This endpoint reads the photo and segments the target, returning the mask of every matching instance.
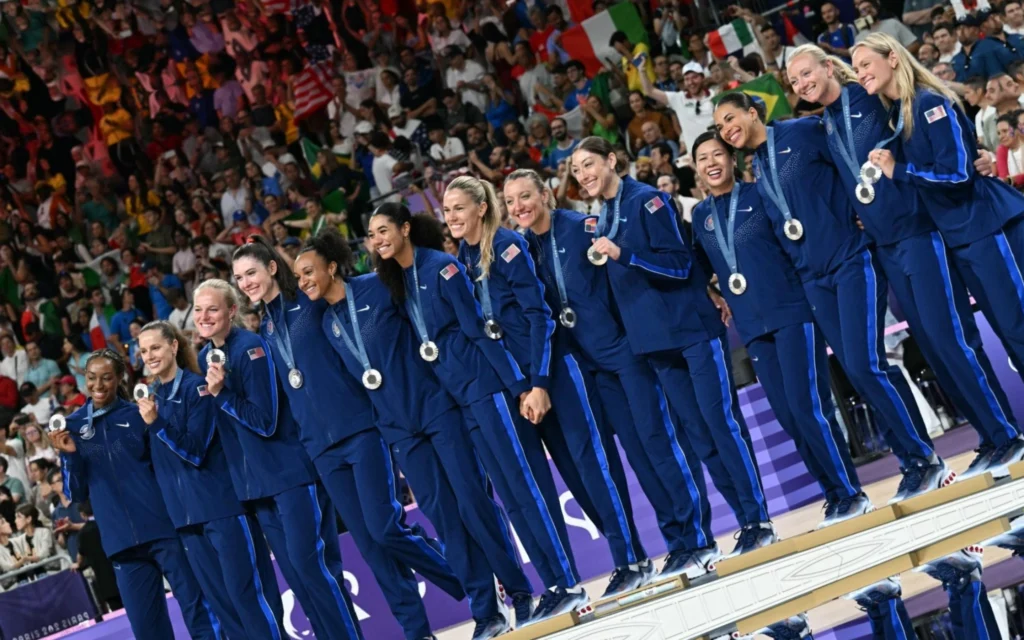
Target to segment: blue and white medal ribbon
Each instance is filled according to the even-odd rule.
[[[437,345],[430,340],[422,313],[418,275],[416,263],[416,253],[414,249],[414,258],[412,269],[414,284],[414,293],[410,296],[407,290],[406,307],[413,324],[421,340],[419,351],[421,358],[429,363],[438,360],[439,352]]]
[[[765,176],[765,188],[770,198],[783,215],[785,219],[784,232],[787,238],[792,241],[800,240],[803,236],[803,227],[801,222],[793,217],[785,197],[778,174],[774,138],[774,129],[770,125],[767,129],[767,153],[769,161],[769,175]]]
[[[271,317],[269,320],[268,329],[268,333],[272,334],[278,347],[282,357],[289,370],[288,377],[288,382],[293,389],[298,389],[302,387],[304,379],[302,372],[298,369],[294,360],[289,329],[287,323],[287,313],[285,301],[281,297],[282,320],[280,325],[275,332],[275,326]]]
[[[494,340],[498,340],[502,338],[503,332],[499,324],[494,318],[492,303],[489,293],[489,276],[478,280],[482,308],[485,320],[484,325],[484,331],[488,338]]]
[[[724,225],[720,217],[714,195],[709,199],[714,219],[714,233],[719,246],[730,270],[730,275],[728,279],[728,289],[735,295],[742,295],[747,289],[747,280],[738,269],[738,263],[735,248],[735,223],[737,215],[740,188],[739,183],[735,183],[731,192],[729,204],[728,217]]]
[[[327,308],[332,318],[332,329],[335,335],[342,338],[347,348],[360,362],[363,368],[363,374],[361,380],[365,388],[372,390],[378,389],[382,383],[382,374],[371,366],[362,338],[357,316],[355,300],[349,283],[345,282],[346,301],[354,336],[354,342],[340,321],[332,306]]]
[[[555,222],[553,216],[551,219],[549,232],[551,245],[553,270],[560,302],[561,310],[559,314],[559,322],[565,327],[571,329],[576,325],[577,318],[573,309],[569,306],[565,284],[564,275],[560,261],[555,233]]]
[[[603,205],[599,218],[597,231],[595,234],[595,238],[607,237],[612,238],[616,235],[619,224],[620,205],[623,189],[623,183],[620,178],[619,186],[610,208],[607,200]],[[602,266],[607,262],[608,256],[591,247],[587,252],[588,261],[597,266]],[[609,216],[611,219],[609,223]]]

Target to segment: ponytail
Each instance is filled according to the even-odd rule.
[[[464,193],[478,206],[485,205],[486,207],[482,220],[483,228],[480,244],[480,261],[478,266],[480,270],[480,275],[478,279],[484,279],[488,277],[490,267],[494,260],[494,250],[493,243],[497,230],[502,224],[498,200],[494,190],[491,184],[470,176],[459,176],[450,183],[446,190],[458,190]]]
[[[333,262],[337,268],[335,275],[343,277],[354,273],[354,259],[351,247],[334,226],[328,226],[316,235],[309,237],[300,251],[299,255],[309,252],[313,252],[321,257],[328,266]]]
[[[254,234],[248,238],[247,242],[236,249],[231,257],[233,263],[243,258],[252,258],[262,264],[270,271],[272,262],[276,267],[272,275],[285,299],[295,300],[298,289],[298,284],[293,272],[288,266],[289,262],[282,258],[269,241],[262,235]]]
[[[385,216],[401,230],[408,224],[409,234],[406,240],[416,247],[443,251],[445,238],[442,224],[431,215],[412,215],[405,205],[389,202],[379,206],[370,217]],[[375,269],[380,279],[387,287],[395,303],[404,303],[406,296],[403,272],[402,268],[394,258],[383,259],[375,251],[373,258]]]
[[[216,278],[211,278],[204,281],[197,286],[193,292],[193,302],[199,293],[205,290],[211,290],[219,292],[223,299],[225,305],[229,308],[235,308],[236,312],[231,318],[231,324],[237,327],[242,327],[241,314],[242,306],[240,303],[237,289],[228,282],[224,280]]]
[[[158,320],[146,324],[139,334],[149,331],[157,331],[167,343],[178,342],[178,348],[176,354],[176,363],[178,368],[200,374],[196,352],[191,343],[181,332],[178,328],[166,321]]]
[[[99,358],[107,360],[113,367],[115,374],[119,381],[117,387],[117,396],[126,401],[131,401],[131,395],[128,386],[129,382],[128,377],[128,366],[123,356],[118,352],[109,348],[105,348],[92,352],[86,359],[85,367],[87,368],[92,361]]]

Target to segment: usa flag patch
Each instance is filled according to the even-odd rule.
[[[446,280],[448,280],[458,273],[458,267],[454,264],[450,264],[440,271],[440,275]]]
[[[503,253],[502,251],[501,257],[507,264],[514,258],[521,253],[521,251],[518,246],[513,244],[508,247]]]
[[[211,395],[209,391],[208,390],[207,385],[202,385],[197,388],[197,389],[199,396],[207,396]]]
[[[660,209],[664,204],[660,196],[656,196],[645,204],[645,209],[650,213],[654,213]]]
[[[254,360],[265,357],[265,350],[261,347],[255,347],[255,348],[248,350],[247,354],[250,360]]]
[[[947,117],[947,113],[945,110],[943,105],[939,105],[925,112],[926,121],[930,124]]]
[[[597,219],[591,218],[585,219],[585,233],[595,233],[597,226]]]

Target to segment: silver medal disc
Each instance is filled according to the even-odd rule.
[[[792,218],[786,222],[784,228],[784,232],[787,238],[793,241],[797,241],[803,237],[804,230],[801,222],[794,218]]]
[[[863,204],[870,204],[875,198],[875,191],[873,185],[867,182],[860,182],[855,189],[855,195],[858,201]]]
[[[487,337],[493,340],[498,340],[502,338],[503,334],[501,327],[495,320],[491,319],[485,321],[484,330]]]
[[[735,295],[741,295],[747,290],[747,280],[741,273],[735,273],[730,275],[728,282],[728,289]]]
[[[597,266],[601,266],[605,264],[608,260],[608,256],[598,251],[594,247],[588,248],[587,254],[588,260],[593,264]]]
[[[293,368],[289,371],[288,375],[288,379],[290,386],[294,389],[298,389],[302,387],[304,379],[301,371]]]
[[[56,414],[50,417],[48,425],[48,430],[51,432],[62,431],[66,429],[66,419],[64,415],[60,414]]]
[[[570,329],[575,327],[577,320],[575,312],[571,308],[567,307],[562,309],[559,315],[559,320],[562,325],[563,326]]]
[[[217,364],[224,365],[226,362],[226,355],[223,350],[214,348],[207,353],[206,359],[207,365]]]
[[[861,181],[870,184],[875,184],[880,180],[883,174],[880,167],[870,161],[866,161],[860,168],[860,173]]]
[[[133,396],[136,401],[146,398],[150,395],[148,386],[143,383],[138,383],[134,388],[133,392]]]
[[[362,376],[362,382],[365,388],[372,390],[378,389],[382,383],[382,377],[379,371],[375,369],[365,370]]]
[[[422,359],[428,362],[432,362],[438,359],[439,353],[438,349],[435,343],[431,341],[428,341],[421,344],[419,348],[419,352]]]

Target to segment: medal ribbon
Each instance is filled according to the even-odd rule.
[[[740,184],[735,182],[730,197],[728,215],[724,231],[714,196],[709,198],[715,222],[714,233],[722,253],[729,267],[732,274],[738,273],[738,267],[735,246],[734,230],[739,198]]]
[[[828,130],[832,130],[838,139],[838,149],[841,157],[856,181],[860,182],[860,167],[857,163],[857,156],[851,114],[848,89],[844,86],[841,92],[841,98],[842,110],[847,139],[844,140],[835,123],[830,111],[826,108],[824,115],[826,121],[829,125]],[[895,131],[888,137],[875,144],[874,149],[880,149],[900,135],[904,126],[904,115],[901,108]]]
[[[414,283],[414,295],[410,296],[407,289],[406,307],[415,328],[421,340],[421,345],[430,342],[425,322],[423,318],[421,310],[420,293],[418,274],[416,263],[416,251],[414,248],[414,259],[412,267],[412,271]]]
[[[792,219],[792,215],[784,194],[779,177],[778,178],[776,155],[774,141],[774,130],[772,126],[767,127],[767,153],[769,161],[769,174],[765,176],[764,186],[771,200],[782,213],[787,223]]]
[[[619,224],[619,214],[624,182],[621,178],[618,189],[612,203],[613,207],[611,216],[609,216],[609,208],[607,200],[603,203],[598,222],[595,238],[607,237],[612,238],[616,235]],[[610,228],[609,227],[609,217],[611,217]]]
[[[349,350],[360,362],[365,372],[372,368],[362,339],[358,321],[355,301],[349,282],[344,282],[346,299],[350,320],[353,328],[354,338],[350,338],[344,326],[340,321],[332,306],[327,308],[334,322],[340,328],[340,332],[346,346]]]
[[[279,349],[287,367],[291,371],[296,369],[290,338],[290,334],[287,322],[287,305],[282,293],[280,298],[281,302],[282,317],[280,323],[275,323],[274,339]]]
[[[568,308],[568,301],[564,275],[558,252],[557,242],[555,235],[555,220],[553,215],[551,219],[549,232],[551,245],[553,269],[560,302],[562,309]]]
[[[183,371],[180,367],[176,373],[171,388],[171,393],[164,399],[167,401],[172,401],[176,397],[183,377]],[[164,386],[162,383],[157,386],[157,390],[159,390]]]
[[[113,407],[114,402],[94,412],[94,406],[92,400],[88,400],[86,418],[88,427],[87,432],[94,432],[93,422],[94,418],[100,417],[110,411]]]
[[[494,317],[491,298],[489,294],[489,287],[488,283],[489,277],[485,277],[476,281],[479,286],[480,295],[482,308],[485,320],[489,321],[493,321]]]

